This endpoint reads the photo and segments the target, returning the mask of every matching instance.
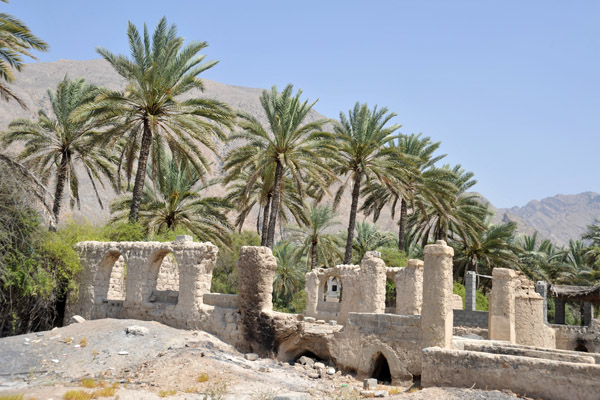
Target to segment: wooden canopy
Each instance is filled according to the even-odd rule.
[[[597,305],[600,304],[600,286],[583,286],[561,285],[551,285],[550,290],[549,288],[551,294],[556,297],[566,301],[585,302],[590,302]]]

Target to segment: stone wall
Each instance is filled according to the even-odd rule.
[[[488,327],[488,319],[489,313],[485,311],[475,311],[453,309],[453,318],[454,326],[462,326],[478,328],[487,329]]]
[[[413,381],[413,376],[421,374],[421,317],[404,315],[363,313],[350,313],[347,322],[339,333],[335,334],[331,346],[331,354],[337,366],[342,369],[354,371],[359,379],[366,378],[372,376],[377,358],[381,355],[387,360],[394,385]]]
[[[395,274],[394,279],[396,286],[396,306],[394,313],[402,315],[420,315],[423,298],[423,261],[411,259],[408,263],[407,267],[399,269]]]
[[[591,325],[587,326],[579,326],[561,325],[557,324],[551,325],[555,332],[556,342],[556,349],[585,351],[593,353],[600,353],[600,321],[592,318]]]
[[[234,345],[242,340],[238,327],[238,309],[211,306],[204,304],[204,295],[209,294],[213,268],[216,262],[217,247],[209,243],[196,243],[185,238],[172,242],[79,242],[75,247],[79,254],[82,268],[78,278],[80,285],[78,293],[69,298],[66,313],[66,319],[77,314],[87,319],[110,318],[129,318],[158,321],[174,327],[188,329],[201,329],[217,334]],[[119,296],[121,278],[126,287],[123,295]]]
[[[517,356],[469,351],[434,348],[423,349],[423,364],[422,383],[423,387],[444,386],[475,388],[491,390],[509,390],[517,394],[552,400],[576,399],[583,400],[597,400],[600,392],[600,380],[596,379],[600,372],[600,366],[593,364],[576,363]]]
[[[304,316],[325,320],[334,320],[341,324],[346,323],[349,312],[385,313],[385,296],[386,268],[382,259],[374,252],[367,252],[360,265],[340,265],[327,269],[316,269],[306,274],[306,281],[305,290],[307,294],[307,303]],[[325,293],[324,289],[327,281],[330,277],[335,277],[341,285],[341,299],[339,303],[325,301]]]

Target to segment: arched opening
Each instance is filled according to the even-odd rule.
[[[386,292],[385,303],[386,313],[394,313],[396,306],[396,285],[394,280],[387,278],[386,281]]]
[[[589,352],[588,348],[582,343],[578,343],[575,349],[575,351],[584,352]]]
[[[322,362],[326,363],[326,360],[325,360],[317,355],[311,351],[306,350],[301,353],[297,356],[295,358],[293,361],[295,363],[299,363],[299,361],[302,357],[306,357],[311,359],[315,361],[316,362]]]
[[[154,257],[151,265],[150,274],[154,276],[154,283],[149,300],[150,303],[156,303],[177,304],[179,292],[179,271],[177,261],[170,251],[166,250],[157,253]]]
[[[341,303],[342,299],[342,289],[341,280],[334,276],[327,279],[324,283],[323,290],[323,301],[327,303]]]
[[[126,281],[127,271],[126,262],[122,254],[118,251],[114,250],[106,254],[100,264],[95,277],[94,285],[95,299],[96,303],[100,303],[110,301],[123,301],[126,297]]]
[[[373,369],[372,378],[376,378],[379,383],[386,384],[391,384],[392,380],[390,368],[387,360],[383,354],[379,353],[375,360]]]

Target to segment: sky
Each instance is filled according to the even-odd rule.
[[[599,160],[600,152],[600,1],[514,1],[510,0],[396,1],[199,1],[108,0],[98,1],[64,0],[12,0],[0,9],[23,20],[32,31],[51,45],[49,53],[36,53],[39,61],[98,59],[95,47],[104,47],[115,53],[129,54],[126,32],[128,20],[140,28],[145,22],[152,31],[162,15],[177,25],[180,36],[188,40],[207,41],[206,58],[220,62],[201,77],[232,85],[265,88],[293,83],[310,100],[317,100],[316,110],[333,119],[346,112],[358,101],[387,108],[398,115],[393,121],[402,125],[401,133],[420,133],[442,143],[439,151],[446,154],[445,163],[458,164],[475,173],[478,183],[474,188],[498,207],[524,206],[529,201],[559,194],[574,194],[586,191],[600,192]]]

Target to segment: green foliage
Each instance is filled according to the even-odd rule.
[[[248,231],[242,231],[241,233],[235,232],[230,232],[229,237],[230,247],[220,248],[216,266],[213,271],[213,276],[211,284],[211,292],[216,293],[237,294],[237,263],[239,259],[240,250],[242,246],[259,246],[261,241],[260,237],[256,232]]]
[[[481,311],[489,311],[489,299],[480,289],[476,289],[476,310]],[[463,310],[465,306],[465,287],[461,282],[453,281],[453,293],[461,296],[463,304]]]
[[[396,297],[397,295],[396,290],[396,286],[395,282],[391,279],[386,279],[386,295],[385,299],[386,307],[395,307],[396,305]]]
[[[406,267],[408,263],[408,259],[406,253],[395,246],[389,246],[378,247],[377,250],[381,253],[381,257],[384,261],[387,267]]]
[[[273,284],[273,297],[275,309],[280,310],[289,310],[291,304],[294,298],[297,293],[303,291],[305,280],[306,267],[298,257],[298,253],[296,252],[292,243],[286,241],[277,243],[272,252],[277,260],[277,267],[275,277]]]

